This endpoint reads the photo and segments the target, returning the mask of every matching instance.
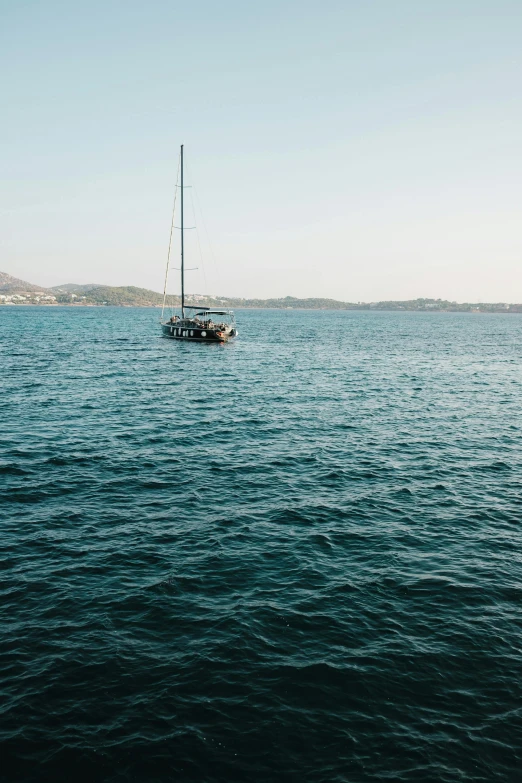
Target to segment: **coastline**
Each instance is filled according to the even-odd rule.
[[[498,315],[507,314],[511,315],[522,314],[522,304],[516,304],[509,305],[484,303],[477,305],[458,304],[454,307],[421,307],[388,306],[377,304],[340,307],[322,307],[302,306],[286,307],[250,305],[220,305],[224,307],[230,307],[237,311],[253,310],[260,311],[267,311],[271,310],[275,312],[287,311],[298,312],[304,311],[329,312],[335,313],[342,312],[387,312],[410,313],[432,313],[436,314],[459,313],[475,315],[486,314],[494,314]],[[0,309],[9,307],[26,308],[82,308],[98,308],[102,309],[113,308],[136,308],[161,310],[163,306],[156,304],[133,304],[53,302],[0,302]],[[172,309],[171,304],[165,309]],[[180,305],[173,305],[174,309]]]

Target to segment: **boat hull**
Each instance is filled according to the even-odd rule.
[[[205,342],[226,342],[236,336],[236,330],[232,329],[229,331],[224,330],[208,329],[178,326],[174,324],[162,324],[162,332],[164,337],[181,340]]]

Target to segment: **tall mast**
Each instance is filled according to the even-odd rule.
[[[181,218],[181,306],[182,318],[185,318],[184,303],[184,185],[183,162],[183,145],[181,145]]]

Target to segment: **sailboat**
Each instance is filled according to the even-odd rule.
[[[188,340],[202,342],[216,342],[223,343],[237,336],[237,330],[233,311],[228,309],[214,310],[209,307],[187,305],[185,299],[185,291],[184,206],[184,163],[183,159],[184,145],[180,147],[180,220],[181,242],[181,303],[180,314],[174,314],[166,321],[164,316],[167,293],[167,284],[174,223],[175,208],[178,185],[176,185],[176,192],[172,217],[168,256],[165,278],[162,314],[160,321],[163,336],[180,340]],[[196,311],[191,315],[186,311]]]

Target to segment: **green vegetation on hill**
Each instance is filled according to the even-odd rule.
[[[264,299],[251,299],[194,295],[187,297],[187,303],[215,308],[229,307],[234,308],[289,309],[419,311],[432,312],[522,312],[522,304],[490,303],[459,303],[438,299],[420,299],[400,301],[386,301],[367,303],[351,303],[325,298],[312,298],[302,299],[291,297]],[[86,285],[66,284],[49,289],[36,286],[0,272],[0,304],[46,304],[106,306],[141,306],[156,307],[161,306],[164,297],[161,293],[133,286],[117,287],[90,284]],[[180,296],[168,296],[168,306],[180,307]]]
[[[156,306],[161,305],[163,298],[162,294],[145,289],[131,286],[125,287],[118,287],[92,285],[88,286],[59,286],[52,289],[59,304],[90,304],[112,306]]]
[[[399,301],[384,301],[368,303],[352,303],[324,298],[315,298],[301,299],[290,297],[275,299],[247,299],[222,297],[213,299],[207,298],[205,302],[211,306],[220,306],[236,308],[296,309],[347,310],[367,310],[445,312],[522,312],[522,304],[490,303],[460,303],[437,299],[422,299]]]

